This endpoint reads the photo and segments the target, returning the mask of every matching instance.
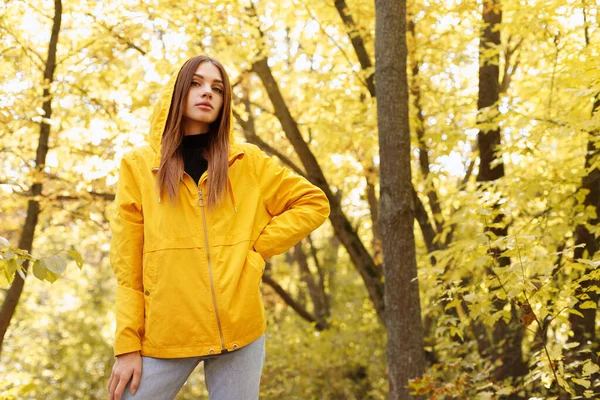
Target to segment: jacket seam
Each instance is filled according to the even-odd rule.
[[[142,216],[142,225],[144,220],[143,199],[143,193],[140,186],[141,180],[141,171],[138,158],[137,150],[133,150],[129,155],[129,157],[127,155],[123,158],[129,158],[130,164],[135,167],[135,174],[134,178],[136,187],[138,192],[139,192],[140,198],[136,199],[139,203]]]
[[[263,194],[263,187],[256,171],[256,149],[252,149],[252,155],[250,158],[253,165],[252,166],[251,170],[258,187],[260,188],[260,198],[264,208],[268,210]]]

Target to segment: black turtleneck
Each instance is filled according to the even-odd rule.
[[[200,178],[207,169],[208,163],[203,154],[208,145],[211,137],[207,134],[184,135],[181,145],[184,163],[184,171],[192,177],[197,185]]]

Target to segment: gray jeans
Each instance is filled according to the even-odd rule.
[[[214,356],[198,357],[163,359],[142,356],[142,373],[138,389],[135,395],[131,395],[129,390],[130,380],[123,393],[122,400],[138,399],[145,400],[173,400],[200,361],[204,362],[205,381],[210,400],[253,400],[258,399],[261,373],[265,358],[265,335],[263,334],[259,339],[235,351]]]

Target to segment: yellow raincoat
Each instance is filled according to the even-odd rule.
[[[167,198],[160,199],[156,185],[156,177],[160,159],[161,142],[177,74],[176,72],[160,93],[151,122],[149,145],[135,149],[124,157],[121,163],[116,200],[117,211],[111,221],[112,234],[110,260],[117,279],[116,300],[116,330],[114,348],[115,355],[141,350],[142,355],[160,358],[202,356],[238,349],[260,337],[266,330],[265,312],[259,289],[266,259],[287,250],[324,222],[329,213],[329,204],[323,192],[303,178],[280,166],[254,145],[231,142],[229,156],[229,192],[213,210],[205,206],[207,195],[207,172],[202,175],[198,187],[189,175],[184,174],[179,186],[179,196],[176,204]]]

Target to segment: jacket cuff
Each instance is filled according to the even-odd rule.
[[[259,238],[256,242],[253,247],[253,250],[259,254],[265,261],[275,255],[276,253],[272,251],[269,247],[263,246],[261,244],[262,240],[261,242],[260,236]]]
[[[116,327],[114,347],[114,352],[115,356],[126,353],[141,350],[141,339],[144,334],[144,293],[121,285],[117,285],[116,294]]]

